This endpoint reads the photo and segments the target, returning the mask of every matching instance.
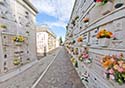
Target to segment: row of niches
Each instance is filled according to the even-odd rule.
[[[7,3],[10,1],[6,0],[1,0],[0,3],[0,17],[3,19],[5,19],[16,22],[15,14],[14,16],[13,14],[9,4]],[[14,11],[14,13],[15,13],[15,12]]]
[[[3,46],[3,55],[4,59],[7,59],[7,57],[9,61],[9,57],[16,57],[25,55],[29,55],[29,50],[27,46],[23,47],[9,47]]]
[[[98,47],[110,48],[119,49],[125,49],[124,43],[125,45],[125,41],[124,37],[125,35],[124,26],[125,20],[124,18],[122,19],[116,20],[114,21],[101,26],[93,30],[78,36],[78,37],[73,39],[68,42],[69,45],[72,44],[80,46],[85,45],[93,46]],[[73,37],[73,34],[72,35]]]
[[[27,11],[26,11],[23,13],[15,12],[15,10],[10,9],[12,8],[7,8],[4,6],[0,6],[0,16],[2,19],[6,19],[17,23],[20,25],[27,27],[30,27],[30,25],[33,25],[33,20],[29,18],[31,18],[31,17],[29,12]]]
[[[71,61],[75,67],[76,67],[78,72],[81,76],[80,76],[83,81],[85,81],[85,83],[90,83],[88,82],[90,77],[93,77],[91,76],[90,75],[91,74],[96,75],[96,80],[94,81],[100,80],[104,82],[103,84],[105,84],[111,88],[124,88],[124,86],[125,80],[123,79],[124,77],[123,75],[125,70],[124,63],[125,65],[124,57],[124,53],[117,52],[116,54],[108,54],[102,55],[95,53],[89,51],[89,48],[85,47],[80,48],[70,47],[67,46],[68,49],[70,54],[72,55]],[[116,68],[118,67],[115,68],[116,64],[119,67],[120,65],[120,68]],[[111,67],[110,69],[110,67],[111,63],[113,67]],[[113,73],[109,73],[111,72],[111,68]],[[121,77],[119,77],[118,76],[119,75],[121,75]],[[103,87],[106,88],[110,88],[108,87]],[[116,61],[117,63],[114,62]],[[118,78],[117,80],[117,76],[118,77]],[[99,85],[101,84],[96,84]],[[87,75],[88,73],[89,75]],[[120,63],[121,62],[123,63]],[[120,70],[121,69],[123,70]],[[102,75],[103,74],[105,75]]]
[[[5,72],[7,72],[11,70],[26,64],[30,62],[30,59],[28,54],[22,54],[24,55],[16,56],[10,56],[3,60],[5,61],[3,62],[4,64],[3,63],[4,71]]]
[[[12,47],[4,46],[3,47],[3,57],[4,63],[3,68],[4,66],[4,72],[7,72],[11,70],[26,64],[30,62],[31,60],[30,59],[30,55],[29,51],[28,46],[26,46],[20,47],[20,43],[19,45],[14,47],[10,46]]]
[[[0,29],[3,34],[13,35],[20,34],[28,37],[29,35],[30,37],[30,33],[29,29],[31,28],[27,27],[29,28],[25,27],[21,27],[17,24],[12,22],[0,20],[1,21],[0,28]]]
[[[108,0],[108,2],[103,5],[96,6],[96,4],[86,15],[86,16],[81,19],[80,17],[81,16],[82,16],[83,13],[81,13],[80,16],[74,16],[76,17],[71,21],[71,23],[70,28],[73,29],[75,25],[76,26],[80,28],[78,29],[82,29],[80,30],[84,29],[90,24],[103,16],[115,10],[116,9],[117,9],[117,8],[115,8],[114,9],[114,5],[117,5],[117,3],[120,8],[121,7],[124,6],[125,1],[123,0],[119,1],[121,0],[116,0],[112,1]],[[80,21],[81,24],[77,25],[75,24],[78,24],[80,18],[81,20]],[[120,4],[121,4],[123,5],[119,5]]]
[[[6,19],[15,22],[18,24],[25,27],[30,27],[30,25],[33,25],[33,22],[32,19],[29,19],[31,17],[25,16],[25,15],[24,16],[18,16],[18,18],[16,17],[16,15],[13,15],[13,13],[9,11],[5,11],[5,10],[0,10],[0,16],[2,19]],[[18,19],[18,20],[17,20]]]
[[[19,47],[26,45],[28,46],[28,38],[25,37],[20,35],[15,35],[3,34],[2,37],[2,44],[5,46],[12,46],[10,47],[15,46],[21,46]]]
[[[115,6],[113,5],[117,5],[120,6],[118,8],[124,6],[125,2],[124,0],[119,1],[121,0],[115,0],[111,2],[110,0],[106,3],[106,4],[98,6],[96,6],[89,11],[87,15],[82,19],[84,20],[81,20],[82,25],[81,23],[82,26],[83,24],[83,28],[80,29],[82,29],[86,28],[88,25],[89,24],[90,24],[95,21],[102,17],[103,16],[115,10],[116,9],[118,9],[113,7]],[[118,5],[120,4],[121,4],[123,5]]]
[[[103,47],[108,47],[118,49],[125,49],[125,45],[124,47],[125,42],[124,35],[125,37],[125,32],[124,27],[125,19],[120,19],[115,21],[114,21],[99,27],[96,29],[90,32],[90,43],[93,47],[94,46],[98,45],[102,47],[105,46]]]

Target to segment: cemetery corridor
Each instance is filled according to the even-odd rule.
[[[37,85],[36,84],[35,88],[85,88],[77,74],[69,58],[67,53],[64,48],[61,48],[61,49],[54,61],[46,73],[41,79]]]

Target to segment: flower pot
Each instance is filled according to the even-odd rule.
[[[99,41],[99,46],[103,47],[107,47],[109,44],[110,43],[110,39],[106,38],[100,38]]]

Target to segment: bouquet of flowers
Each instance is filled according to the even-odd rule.
[[[77,68],[78,68],[78,64],[77,59],[76,61],[73,57],[70,59],[73,65]]]
[[[24,37],[22,36],[15,36],[14,38],[13,36],[13,41],[18,42],[24,42]]]
[[[83,37],[81,35],[79,38],[78,36],[77,42],[82,42],[83,41]]]
[[[114,0],[94,0],[94,3],[95,1],[97,6],[101,5],[105,5],[108,1],[112,1],[111,2]]]
[[[90,62],[91,64],[92,60],[88,53],[88,51],[86,47],[85,50],[79,57],[79,60],[89,64]]]
[[[0,30],[2,28],[6,29],[8,27],[6,25],[0,24]]]
[[[99,31],[96,36],[98,39],[101,38],[112,38],[113,33],[104,29],[103,29]]]
[[[108,55],[104,57],[103,56],[102,65],[105,69],[106,70],[105,73],[106,78],[113,80],[114,80],[120,84],[121,84],[125,83],[125,62],[123,54],[122,53],[118,55],[111,55],[113,56]]]
[[[17,58],[16,57],[13,61],[14,66],[15,65],[19,65],[21,62],[21,60]]]

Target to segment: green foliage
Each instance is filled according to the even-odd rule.
[[[62,45],[63,41],[62,42],[62,37],[60,37],[59,40],[59,44]]]

